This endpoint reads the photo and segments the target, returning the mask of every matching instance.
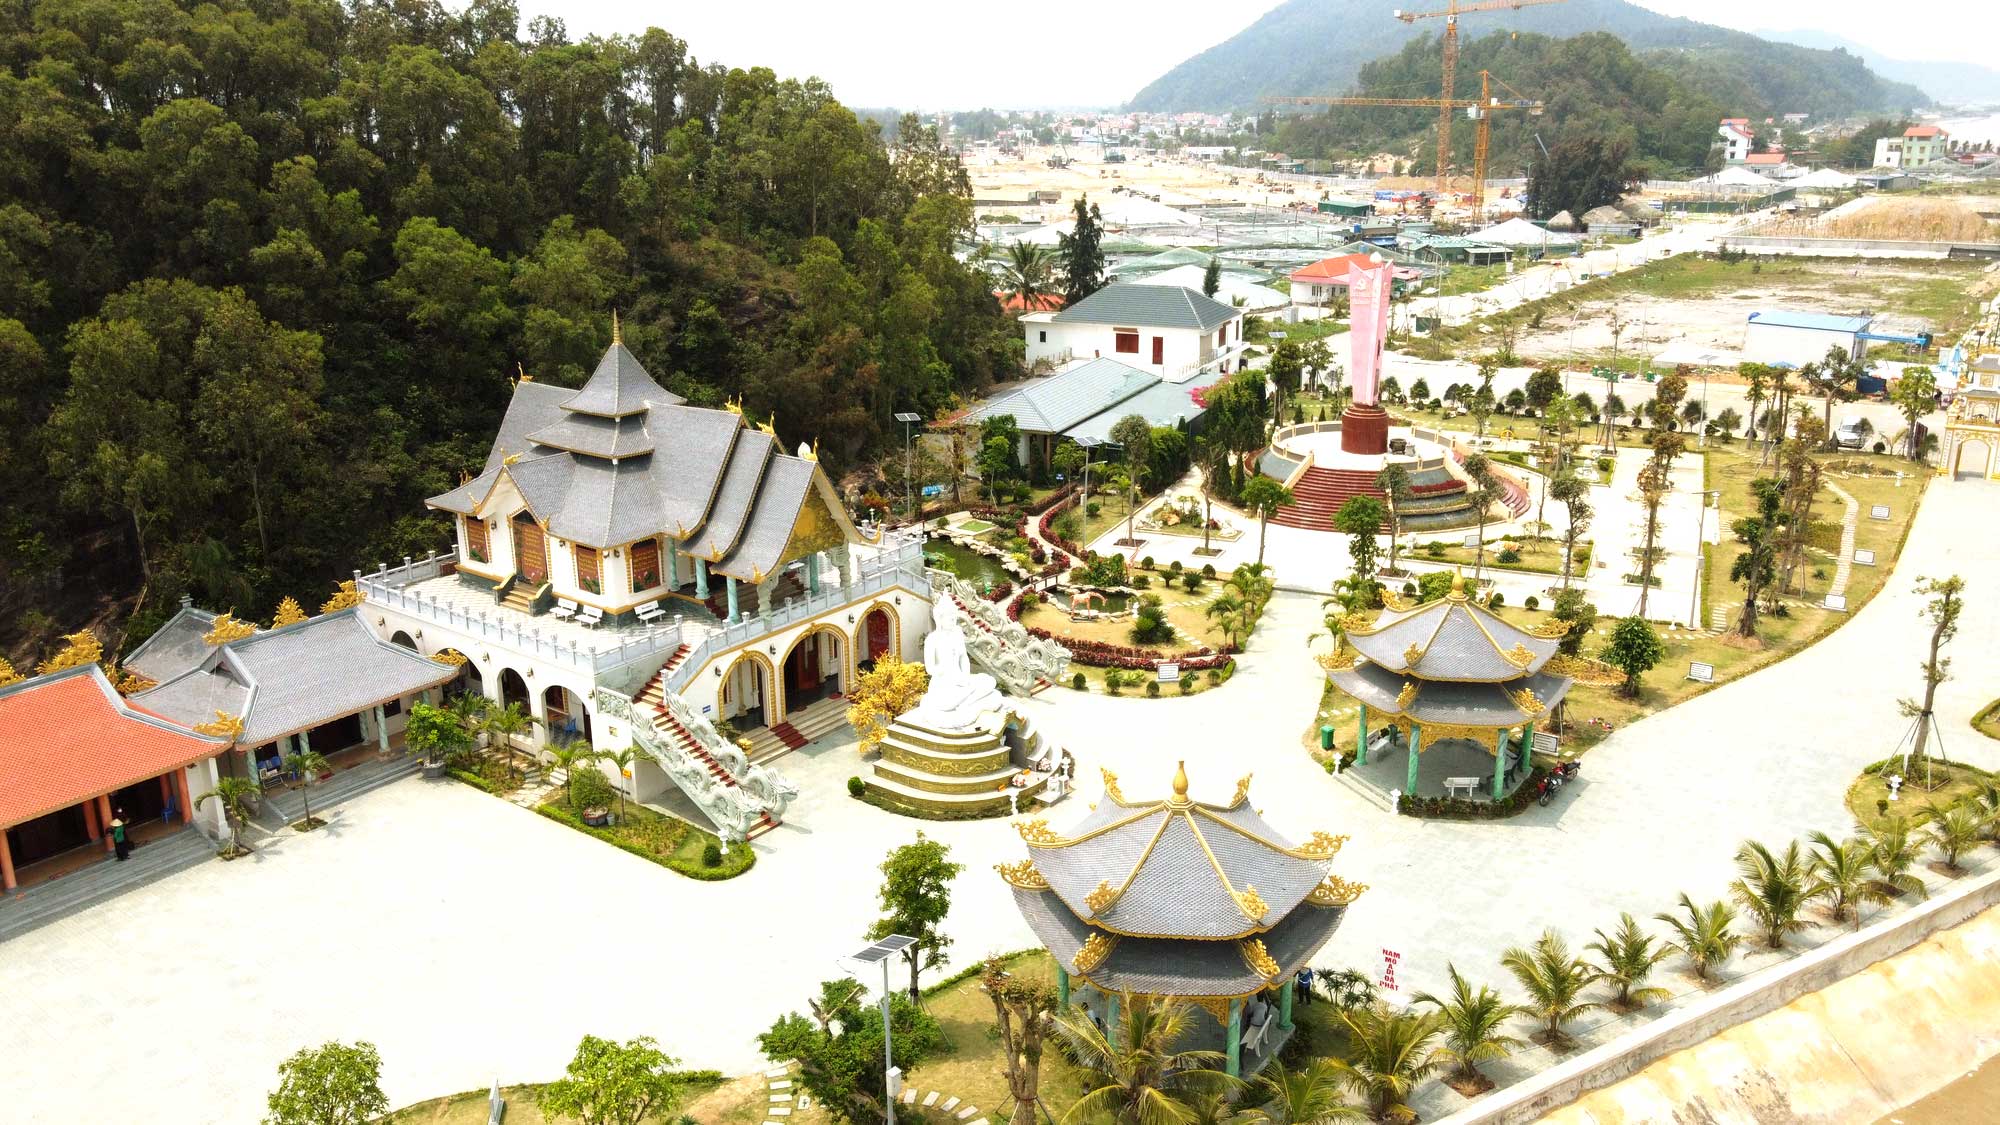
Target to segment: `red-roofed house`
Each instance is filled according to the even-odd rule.
[[[1354,268],[1370,269],[1376,264],[1370,254],[1357,252],[1328,258],[1300,268],[1289,275],[1291,300],[1295,305],[1325,306],[1346,294],[1349,269]],[[1421,277],[1421,270],[1399,265],[1394,271],[1394,280],[1401,282]]]
[[[1934,125],[1914,125],[1907,128],[1900,137],[1886,137],[1878,139],[1874,161],[1875,166],[1891,168],[1916,168],[1947,156],[1949,137],[1947,132]]]
[[[1726,164],[1742,164],[1750,154],[1754,143],[1754,132],[1747,118],[1729,118],[1721,120],[1718,130],[1724,148],[1723,159]]]
[[[1063,306],[1063,296],[1059,293],[1047,293],[1025,298],[1020,294],[997,290],[994,295],[1005,312],[1012,313],[1037,312],[1050,312],[1059,311]]]
[[[110,825],[116,809],[132,824],[158,820],[189,823],[193,806],[190,794],[213,790],[218,777],[215,758],[230,747],[230,738],[204,735],[124,701],[94,663],[21,681],[0,689],[0,885],[9,893],[17,888],[17,868],[102,840],[110,852]],[[223,833],[219,806],[209,832]]]
[[[1787,154],[1782,152],[1750,153],[1742,163],[1753,168],[1770,168],[1784,165],[1787,160]]]

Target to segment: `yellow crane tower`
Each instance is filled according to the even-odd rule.
[[[1544,102],[1524,97],[1488,72],[1481,70],[1481,97],[1476,100],[1466,99],[1304,96],[1268,97],[1264,101],[1281,104],[1411,107],[1439,107],[1444,119],[1448,121],[1454,109],[1463,109],[1477,122],[1474,175],[1470,198],[1472,217],[1476,222],[1484,215],[1484,195],[1490,138],[1490,117],[1496,111],[1520,110],[1537,117],[1544,112]],[[1448,152],[1440,151],[1440,196],[1447,189]],[[1495,97],[1491,91],[1496,84],[1512,97],[1505,99]]]
[[[1448,190],[1451,158],[1452,109],[1462,104],[1454,101],[1456,68],[1459,48],[1457,22],[1461,14],[1528,7],[1561,2],[1563,0],[1477,0],[1462,4],[1455,0],[1449,0],[1444,10],[1417,12],[1397,10],[1391,14],[1408,25],[1422,19],[1442,18],[1446,21],[1442,40],[1442,82],[1440,91],[1438,128],[1437,193],[1441,196]],[[1474,197],[1483,198],[1483,187],[1475,184]]]

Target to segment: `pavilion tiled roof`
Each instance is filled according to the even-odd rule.
[[[0,828],[16,825],[83,801],[201,761],[226,749],[228,740],[200,735],[165,718],[152,715],[123,700],[95,664],[28,679],[0,689]]]
[[[1408,673],[1422,680],[1495,683],[1510,681],[1538,669],[1557,653],[1559,642],[1518,628],[1471,601],[1461,591],[1408,609],[1385,609],[1372,625],[1344,630],[1345,641],[1370,662],[1390,672]]]

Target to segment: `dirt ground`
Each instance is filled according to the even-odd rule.
[[[1761,309],[1788,309],[1838,313],[1874,311],[1877,330],[1904,333],[1948,331],[1951,327],[1939,310],[1940,299],[1968,305],[2000,291],[2000,272],[1976,264],[1946,263],[1815,261],[1796,259],[1770,265],[1752,279],[1757,283],[1673,296],[1651,296],[1642,291],[1624,293],[1616,303],[1616,316],[1622,323],[1616,350],[1627,355],[1652,355],[1678,340],[1729,351],[1742,348],[1748,315]],[[1613,352],[1613,303],[1603,300],[1548,314],[1541,329],[1524,331],[1515,351],[1526,358],[1550,359]]]

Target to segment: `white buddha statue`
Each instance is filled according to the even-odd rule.
[[[949,598],[941,595],[932,606],[932,629],[924,642],[924,664],[929,677],[928,687],[919,705],[903,717],[912,723],[944,734],[972,728],[982,714],[1005,707],[993,676],[971,671],[965,635]]]

